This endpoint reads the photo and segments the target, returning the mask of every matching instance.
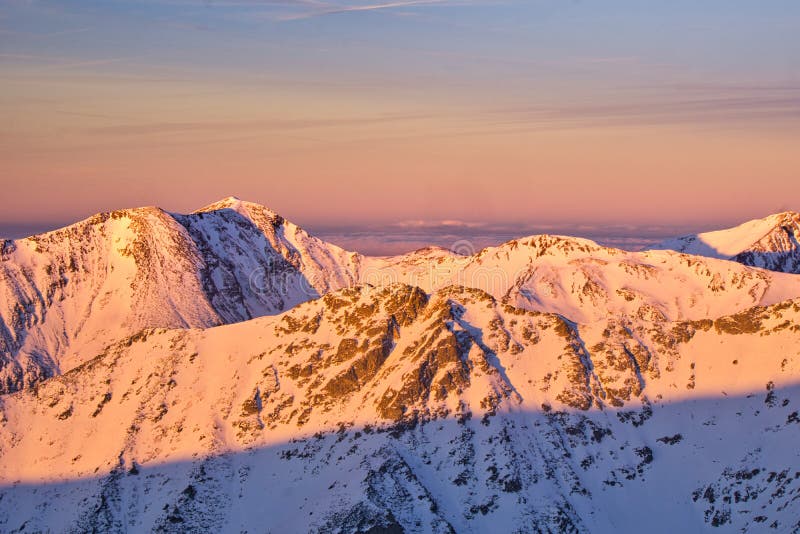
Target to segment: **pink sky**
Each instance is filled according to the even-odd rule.
[[[231,194],[262,203],[304,226],[456,220],[468,223],[720,225],[800,207],[800,79],[795,10],[790,8],[726,10],[726,25],[715,25],[720,12],[697,8],[643,11],[631,3],[607,12],[591,6],[538,9],[527,3],[450,3],[331,13],[307,11],[302,3],[285,2],[275,13],[254,3],[173,4],[127,13],[121,6],[85,10],[57,2],[47,10],[40,4],[17,3],[0,9],[0,110],[4,125],[0,138],[0,235],[14,225],[73,221],[95,212],[147,204],[186,212]],[[745,27],[752,39],[740,39]]]

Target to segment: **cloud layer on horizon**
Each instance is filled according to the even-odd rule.
[[[641,226],[622,224],[557,224],[487,223],[458,221],[454,220],[436,221],[412,220],[388,224],[340,225],[325,225],[321,224],[301,225],[313,235],[349,250],[369,255],[397,255],[432,246],[440,247],[469,254],[490,246],[496,246],[513,239],[540,234],[560,235],[586,238],[597,242],[602,245],[629,250],[638,250],[667,238],[707,229],[689,225],[661,226]],[[0,223],[0,239],[19,239],[70,225],[73,221],[60,222],[16,223]]]

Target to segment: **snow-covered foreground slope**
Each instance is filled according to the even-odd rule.
[[[229,198],[189,215],[173,215],[156,208],[143,208],[100,214],[63,229],[15,241],[3,241],[0,250],[0,393],[13,391],[75,367],[110,343],[149,327],[208,327],[281,312],[301,302],[352,283],[353,262],[359,257],[312,237],[265,207]]]
[[[753,220],[733,228],[685,236],[667,240],[653,248],[679,251],[689,254],[728,259],[752,266],[760,267],[772,270],[800,274],[800,214],[793,212],[785,212],[772,215],[762,219]]]
[[[520,532],[540,531],[641,532],[690,532],[718,526],[724,531],[800,528],[800,454],[795,446],[800,426],[800,300],[792,300],[715,319],[668,320],[660,316],[613,315],[579,325],[558,315],[516,308],[474,288],[446,287],[430,294],[408,285],[346,289],[300,305],[283,314],[207,329],[155,329],[124,339],[73,370],[28,390],[0,397],[0,531],[52,531],[393,532]]]

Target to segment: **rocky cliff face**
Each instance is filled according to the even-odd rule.
[[[367,531],[374,528],[413,532],[502,530],[579,531],[635,530],[655,516],[665,529],[797,527],[798,458],[792,437],[798,431],[796,377],[800,371],[800,303],[794,300],[710,320],[674,321],[621,317],[579,325],[561,316],[513,307],[476,288],[450,287],[430,294],[409,285],[346,289],[300,305],[283,314],[210,329],[150,329],[123,340],[69,372],[25,391],[1,397],[0,522],[3,530],[74,530]]]

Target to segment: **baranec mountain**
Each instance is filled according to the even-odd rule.
[[[532,236],[463,256],[436,247],[397,257],[373,258],[347,252],[314,238],[266,208],[230,198],[186,216],[149,208],[100,215],[66,229],[3,244],[2,295],[4,395],[0,395],[0,532],[592,532],[797,531],[800,527],[800,453],[795,445],[800,427],[800,277],[785,262],[768,264],[782,273],[716,257],[702,257],[708,250],[625,252],[570,237]],[[741,249],[766,254],[767,232]],[[766,219],[783,229],[782,215]],[[702,234],[694,240],[720,245]]]
[[[0,392],[10,392],[71,369],[113,342],[148,327],[203,328],[278,313],[332,290],[351,285],[358,256],[317,239],[265,208],[230,197],[188,215],[175,215],[153,207],[102,213],[68,227],[29,238],[2,242],[0,261]]]

